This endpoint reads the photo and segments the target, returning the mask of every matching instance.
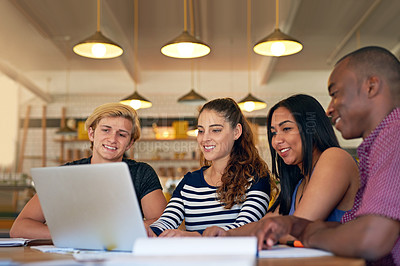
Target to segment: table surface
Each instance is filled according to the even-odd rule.
[[[257,259],[257,266],[266,266],[275,265],[279,266],[294,265],[319,265],[332,266],[337,265],[358,266],[365,265],[365,261],[362,259],[345,258],[335,256],[329,257],[303,258],[291,258],[279,259],[263,258]],[[0,247],[0,260],[10,259],[15,262],[21,263],[36,262],[40,261],[57,260],[65,260],[72,259],[72,255],[64,254],[44,253],[40,251],[32,249],[29,247]]]

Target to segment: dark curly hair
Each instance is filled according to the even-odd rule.
[[[250,187],[251,183],[257,178],[270,178],[270,183],[273,189],[276,186],[274,182],[271,182],[271,176],[267,165],[260,156],[255,145],[254,136],[250,126],[240,109],[237,103],[232,98],[218,98],[206,103],[200,110],[199,115],[205,110],[212,110],[223,116],[233,129],[240,123],[242,126],[242,134],[234,143],[232,150],[230,154],[230,158],[221,179],[222,185],[217,188],[217,194],[218,198],[222,203],[226,209],[230,209],[234,205],[244,202],[246,190]],[[202,156],[201,162],[202,166],[209,166],[213,164]]]

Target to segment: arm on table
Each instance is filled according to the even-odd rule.
[[[258,227],[264,220],[269,218],[272,217],[279,216],[278,212],[279,208],[274,212],[270,212],[265,215],[262,219],[256,222],[249,223],[242,226],[238,228],[232,229],[225,231],[223,228],[216,226],[209,227],[205,229],[202,235],[205,236],[213,236],[217,237],[224,236],[255,236],[255,232],[256,232]]]
[[[365,215],[345,224],[337,226],[333,228],[326,227],[325,223],[320,223],[310,224],[303,233],[300,238],[306,247],[321,248],[342,256],[361,257],[370,260],[375,260],[389,254],[395,244],[400,232],[400,222],[386,217],[374,215]]]
[[[160,188],[149,193],[142,198],[141,201],[142,208],[145,220],[144,223],[147,225],[149,225],[156,221],[161,215],[163,212],[167,204],[165,197]]]
[[[33,239],[50,239],[51,237],[49,230],[46,224],[45,225],[45,220],[37,194],[31,198],[31,199],[25,206],[16,219],[13,224],[10,230],[10,237],[17,237]]]
[[[167,229],[169,230],[165,230],[158,236],[161,237],[200,237],[201,235],[200,233],[196,232],[186,231],[178,229]]]

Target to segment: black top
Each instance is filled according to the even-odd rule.
[[[135,160],[127,159],[123,158],[122,161],[126,163],[128,166],[131,176],[134,187],[143,216],[143,212],[141,204],[141,200],[144,196],[153,191],[158,189],[162,189],[162,187],[158,177],[156,173],[152,167],[146,163],[140,162],[136,162]],[[91,157],[85,158],[71,162],[66,163],[65,165],[69,165],[90,164],[91,162]]]

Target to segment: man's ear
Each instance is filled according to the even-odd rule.
[[[127,147],[125,151],[129,150],[132,146],[134,144],[134,140],[132,138],[130,142],[130,143]]]
[[[381,89],[381,79],[377,76],[372,76],[367,79],[368,98],[372,98],[379,94]]]
[[[241,136],[242,132],[242,125],[239,123],[238,123],[235,128],[234,131],[234,140],[236,140]]]
[[[88,136],[90,141],[93,142],[94,140],[94,129],[91,127],[89,127],[88,132]]]

